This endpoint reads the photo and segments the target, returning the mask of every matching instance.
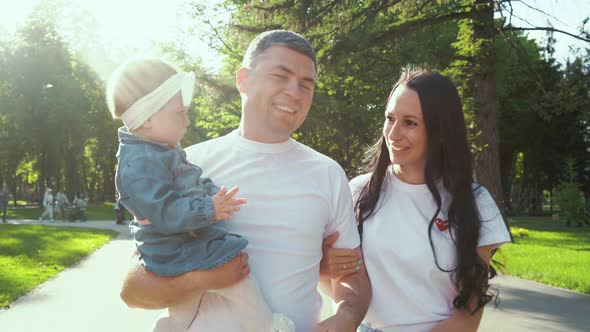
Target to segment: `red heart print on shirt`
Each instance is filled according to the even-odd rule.
[[[439,230],[439,231],[443,232],[449,228],[449,224],[447,220],[443,220],[440,218],[436,218],[434,221],[436,225]]]

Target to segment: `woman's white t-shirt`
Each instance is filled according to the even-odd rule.
[[[454,313],[452,302],[457,293],[449,272],[442,271],[437,267],[428,236],[428,225],[436,210],[437,205],[426,185],[411,185],[403,182],[394,175],[390,168],[386,175],[375,214],[365,220],[363,226],[362,249],[366,266],[373,290],[372,300],[364,322],[368,327],[396,331],[427,331],[439,322],[446,319]],[[482,223],[478,247],[494,244],[498,247],[510,240],[510,236],[497,206],[486,188],[474,186],[474,194]],[[456,259],[455,247],[445,223],[450,194],[439,185],[442,202],[442,208],[432,229],[432,240],[439,266],[446,270],[453,270]],[[364,174],[352,180],[350,186],[356,201],[360,190],[370,178],[370,174]]]

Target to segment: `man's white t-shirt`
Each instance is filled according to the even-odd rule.
[[[402,182],[393,173],[390,166],[384,181],[376,213],[363,222],[362,249],[368,274],[373,290],[373,294],[369,309],[363,323],[369,327],[386,331],[428,331],[440,321],[448,318],[454,311],[452,302],[457,293],[451,277],[451,273],[441,271],[436,265],[428,236],[428,225],[436,210],[436,204],[426,185],[413,185]],[[510,240],[510,236],[497,206],[488,191],[481,186],[473,191],[482,222],[478,246],[494,244],[498,247]],[[440,185],[442,208],[438,216],[441,222],[434,224],[431,233],[439,266],[446,270],[451,270],[455,267],[456,256],[455,247],[444,221],[448,220],[446,212],[450,203],[450,194]],[[370,174],[365,174],[352,180],[350,185],[356,200],[362,187],[370,178]]]
[[[317,287],[319,279],[319,266],[322,256],[322,240],[337,230],[340,235],[334,247],[355,248],[360,245],[352,204],[352,199],[345,173],[335,161],[291,139],[282,143],[268,144],[250,141],[233,132],[225,136],[186,148],[187,160],[203,168],[203,177],[209,177],[219,187],[225,185],[228,189],[237,185],[240,189],[237,197],[247,198],[247,202],[233,216],[232,220],[218,223],[230,232],[244,236],[250,242],[245,250],[249,254],[251,271],[271,309],[286,315],[294,321],[297,331],[310,331],[319,320],[322,303]],[[225,299],[214,293],[204,294],[197,317],[191,327],[190,331],[240,331],[238,321],[230,311]]]

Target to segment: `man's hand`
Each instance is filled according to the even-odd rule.
[[[229,191],[228,192],[225,186],[222,186],[218,192],[214,195],[212,197],[215,213],[215,221],[224,220],[228,220],[232,219],[232,213],[239,210],[239,205],[246,203],[246,198],[234,198],[234,197],[240,189],[236,186]]]

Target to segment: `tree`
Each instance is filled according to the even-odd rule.
[[[12,194],[13,199],[16,201],[16,192],[17,182],[15,177],[11,175],[16,173],[20,162],[26,156],[25,141],[25,129],[21,120],[21,115],[18,111],[19,100],[17,93],[11,83],[15,78],[7,71],[0,71],[0,127],[4,129],[0,133],[0,187],[4,181]],[[7,45],[0,45],[0,68],[6,68],[10,62],[13,50]]]
[[[0,178],[11,185],[15,200],[20,187],[21,194],[31,194],[34,200],[39,199],[45,187],[50,186],[65,190],[72,196],[76,193],[86,193],[99,200],[114,199],[114,178],[116,143],[116,124],[110,117],[104,101],[104,86],[99,78],[61,36],[56,13],[61,12],[59,3],[46,1],[39,4],[33,11],[27,23],[19,32],[16,40],[6,41],[0,51],[0,122],[5,130],[0,135],[2,172]],[[33,183],[34,188],[28,188]]]
[[[576,172],[575,173],[574,161],[571,159],[566,162],[566,178],[561,182],[556,196],[560,209],[561,214],[565,217],[566,222],[566,226],[570,226],[572,222],[576,222],[578,226],[582,226],[584,221],[588,224],[588,221],[586,221],[584,197],[580,190],[580,186],[574,179]]]
[[[19,115],[23,129],[30,131],[25,135],[24,144],[29,147],[30,159],[35,161],[36,168],[39,172],[40,185],[36,192],[41,192],[45,186],[52,184],[59,169],[58,141],[53,138],[54,132],[58,132],[57,127],[57,121],[63,112],[65,100],[57,96],[63,88],[62,84],[66,80],[69,58],[66,46],[57,33],[55,27],[55,13],[47,4],[42,4],[31,16],[28,23],[19,33],[22,43],[15,51],[7,66],[13,79],[12,83],[18,103],[15,108]]]
[[[232,24],[226,29],[215,27],[219,31],[227,31],[214,47],[227,54],[227,64],[221,74],[211,86],[216,92],[216,98],[209,100],[208,106],[198,108],[203,116],[197,126],[211,131],[216,136],[219,128],[236,128],[239,117],[239,98],[233,82],[234,74],[241,62],[243,51],[256,33],[278,27],[291,28],[280,24],[287,23],[306,25],[310,28],[303,32],[316,48],[319,61],[319,75],[312,110],[303,126],[295,135],[298,140],[337,160],[350,175],[354,175],[366,147],[374,142],[381,131],[386,98],[403,65],[409,62],[418,63],[428,62],[445,68],[452,59],[453,52],[450,47],[457,30],[452,24],[443,24],[411,32],[399,38],[399,42],[373,47],[367,47],[343,54],[329,51],[322,41],[327,34],[316,25],[321,14],[328,13],[322,6],[323,2],[317,1],[309,9],[305,9],[309,3],[276,2],[276,7],[288,12],[267,14],[267,6],[272,8],[273,3],[255,4],[244,5],[234,12]],[[226,9],[241,5],[236,2],[225,2]],[[210,23],[209,16],[195,16],[200,19]],[[324,21],[326,29],[338,29]],[[208,13],[201,5],[197,14]],[[321,17],[329,22],[334,18],[329,15]],[[355,42],[363,42],[364,36],[360,35]],[[346,24],[348,16],[340,20]],[[208,117],[207,110],[214,110]]]
[[[538,110],[536,106],[544,94],[538,83],[538,73],[543,61],[540,55],[538,47],[535,42],[526,38],[521,32],[502,34],[496,40],[496,50],[498,59],[496,72],[497,79],[498,117],[500,141],[500,153],[499,157],[502,183],[506,205],[509,210],[516,208],[523,209],[523,174],[524,151],[529,152],[531,148],[539,148],[539,144],[534,144],[530,138],[543,131],[535,126]]]
[[[476,175],[478,181],[487,187],[501,207],[504,202],[500,170],[497,83],[496,34],[525,30],[511,25],[504,15],[506,8],[510,6],[510,1],[476,0],[434,1],[375,0],[363,1],[308,1],[274,0],[261,2],[225,1],[227,10],[233,10],[230,32],[223,36],[222,50],[230,54],[236,54],[233,50],[245,48],[245,43],[256,33],[269,29],[284,28],[302,32],[313,44],[318,52],[321,68],[333,73],[335,67],[342,65],[354,66],[365,69],[361,76],[350,75],[353,81],[363,81],[365,77],[374,74],[376,78],[382,78],[384,73],[391,78],[396,65],[394,47],[410,34],[447,24],[453,24],[461,28],[454,46],[453,64],[447,73],[453,76],[462,94],[474,144]],[[385,94],[378,86],[369,84],[359,91],[345,90],[353,97],[345,101],[372,98],[372,103],[357,103],[367,111],[372,111]],[[340,95],[334,94],[323,96],[324,81],[320,81],[314,110],[318,109],[318,101]],[[354,146],[344,140],[343,145],[350,150],[344,153],[355,158]],[[581,31],[576,37],[587,41],[586,31]],[[365,91],[380,91],[379,99]],[[344,82],[340,73],[332,82]],[[351,164],[337,156],[338,161],[347,166]],[[429,53],[430,45],[423,43],[422,47]],[[367,70],[368,63],[379,72]],[[335,92],[342,90],[335,87],[326,91]],[[337,102],[330,100],[332,107],[339,107]],[[501,19],[494,19],[495,12],[499,12]],[[545,28],[549,31],[564,32],[553,28]],[[339,138],[333,131],[332,138]]]

